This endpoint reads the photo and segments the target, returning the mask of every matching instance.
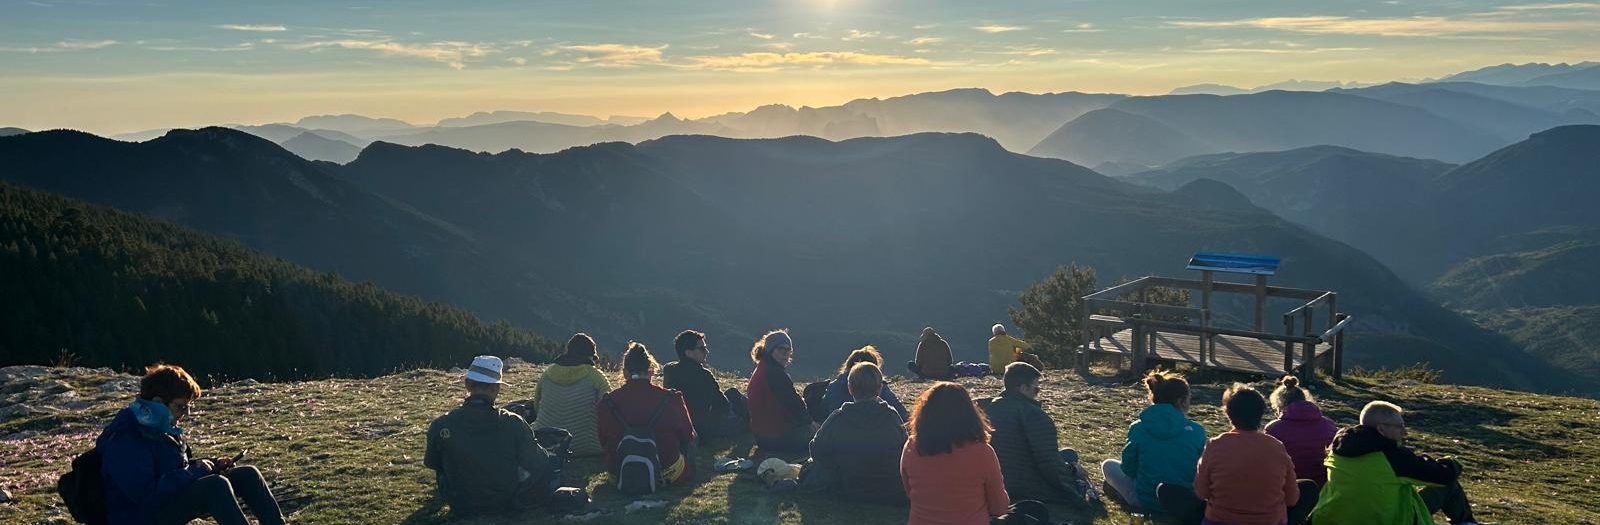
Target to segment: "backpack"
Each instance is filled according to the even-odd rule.
[[[831,412],[826,409],[824,401],[827,390],[832,381],[820,381],[808,384],[803,390],[802,399],[807,408],[808,415],[814,423],[824,422]]]
[[[647,495],[656,492],[661,474],[662,466],[654,428],[671,399],[671,395],[663,396],[650,418],[644,425],[630,425],[624,417],[612,397],[608,394],[602,398],[612,414],[624,427],[624,432],[617,446],[615,453],[620,460],[617,476],[617,488],[619,492],[631,495]]]
[[[57,485],[57,491],[75,521],[90,525],[104,525],[108,522],[105,492],[101,475],[102,465],[102,456],[96,447],[91,449],[73,459],[70,471],[60,476]]]

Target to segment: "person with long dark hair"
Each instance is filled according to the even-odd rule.
[[[911,504],[908,525],[987,525],[992,517],[1007,514],[1010,503],[998,458],[989,443],[991,428],[984,414],[975,404],[967,390],[958,383],[939,382],[920,395],[914,406],[909,423],[909,437],[902,450],[900,463],[901,477]]]
[[[538,410],[533,425],[535,429],[560,428],[572,433],[570,453],[579,456],[598,456],[601,451],[596,433],[597,423],[595,404],[605,393],[611,390],[610,384],[598,368],[599,359],[597,343],[587,333],[577,333],[570,338],[565,347],[565,351],[552,365],[548,366],[537,384],[533,401]]]

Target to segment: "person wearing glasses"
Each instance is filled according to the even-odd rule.
[[[674,346],[679,359],[662,367],[662,381],[665,388],[681,392],[687,404],[696,432],[702,440],[731,436],[743,431],[747,426],[748,414],[745,397],[734,388],[722,390],[719,383],[706,366],[711,351],[704,333],[696,330],[684,330],[675,337]]]
[[[1416,453],[1403,445],[1407,432],[1401,407],[1388,402],[1374,401],[1362,408],[1358,425],[1340,430],[1333,439],[1327,464],[1327,481],[1320,494],[1321,498],[1310,519],[1318,525],[1349,525],[1383,523],[1434,523],[1431,514],[1442,511],[1453,525],[1475,524],[1470,505],[1460,483],[1462,467],[1456,460],[1446,457],[1437,459]]]
[[[750,420],[749,426],[760,449],[766,454],[785,454],[806,455],[817,426],[810,416],[804,400],[795,389],[793,381],[787,370],[794,360],[794,345],[788,330],[774,330],[762,336],[752,347],[751,356],[756,365],[747,386]]]

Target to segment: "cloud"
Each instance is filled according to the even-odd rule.
[[[1314,54],[1340,52],[1351,52],[1368,51],[1372,48],[1356,47],[1305,48],[1301,47],[1291,48],[1259,48],[1227,47],[1225,48],[1205,48],[1188,50],[1197,53],[1232,54]]]
[[[782,53],[755,52],[735,55],[689,57],[684,69],[736,71],[770,71],[789,67],[806,66],[854,65],[861,66],[911,65],[933,65],[932,61],[923,58],[852,52],[826,52]]]
[[[1168,21],[1169,25],[1187,28],[1254,28],[1316,34],[1337,34],[1418,37],[1434,37],[1491,33],[1511,33],[1541,31],[1563,31],[1600,29],[1600,20],[1539,21],[1494,20],[1432,16],[1422,16],[1391,18],[1355,18],[1340,16],[1304,16],[1300,17],[1275,17],[1220,21]]]
[[[282,32],[287,31],[287,27],[280,25],[248,24],[224,24],[213,27],[221,29],[252,32]]]
[[[841,38],[847,41],[855,41],[880,37],[881,33],[876,31],[864,31],[853,29],[851,29],[847,35]]]
[[[986,33],[1000,33],[1017,31],[1021,31],[1028,28],[1020,26],[989,24],[987,25],[974,26],[972,29]]]
[[[1095,27],[1093,23],[1080,23],[1071,28],[1062,30],[1063,33],[1095,33],[1102,32],[1103,30]]]
[[[774,39],[775,35],[768,33],[761,33],[753,31],[749,31],[747,34],[753,37],[764,40],[769,40]]]
[[[468,59],[482,58],[499,51],[496,47],[485,44],[454,41],[446,41],[427,43],[404,43],[387,40],[339,39],[341,40],[307,42],[284,45],[286,49],[303,50],[317,50],[328,48],[374,51],[390,56],[424,59],[444,63],[454,69],[464,69]]]
[[[1047,48],[1043,48],[1036,46],[1008,46],[1006,51],[999,52],[999,54],[1030,56],[1028,57],[1058,54],[1058,50]]]
[[[0,45],[0,52],[21,53],[46,53],[91,50],[96,50],[116,45],[120,42],[113,40],[96,40],[92,41],[82,40],[65,40],[46,46],[10,47]]]
[[[906,43],[916,46],[922,46],[943,43],[945,38],[939,37],[918,37],[906,41]]]
[[[1494,9],[1504,11],[1538,11],[1561,10],[1600,10],[1600,3],[1586,2],[1577,2],[1575,3],[1557,3],[1531,4],[1504,6],[1499,6]]]
[[[528,64],[528,59],[521,57],[510,57],[505,60],[510,63],[520,66],[524,66]]]
[[[603,44],[576,44],[560,45],[555,48],[558,52],[574,56],[573,61],[580,64],[587,64],[599,67],[608,67],[629,68],[644,65],[661,63],[666,45],[652,47],[624,44],[605,43]]]
[[[938,24],[921,24],[917,25],[913,25],[913,29],[920,30],[925,30],[934,28],[938,27]]]

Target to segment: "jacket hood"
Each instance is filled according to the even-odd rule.
[[[555,360],[553,364],[570,366],[589,365],[594,365],[597,359],[594,354],[587,354],[565,353]]]
[[[1195,424],[1173,405],[1165,403],[1157,403],[1149,406],[1140,413],[1139,419],[1135,424],[1153,436],[1163,440],[1174,438],[1194,429]]]
[[[1318,406],[1314,402],[1301,400],[1294,402],[1284,407],[1282,419],[1294,421],[1322,421],[1324,417]]]
[[[557,364],[549,366],[546,370],[545,374],[545,378],[557,384],[565,386],[574,384],[587,378],[591,374],[599,372],[594,366],[585,363],[576,365],[567,365]]]
[[[1331,446],[1332,452],[1337,455],[1347,457],[1357,457],[1398,447],[1398,443],[1382,435],[1376,428],[1363,425],[1358,425],[1340,430],[1335,436]]]

